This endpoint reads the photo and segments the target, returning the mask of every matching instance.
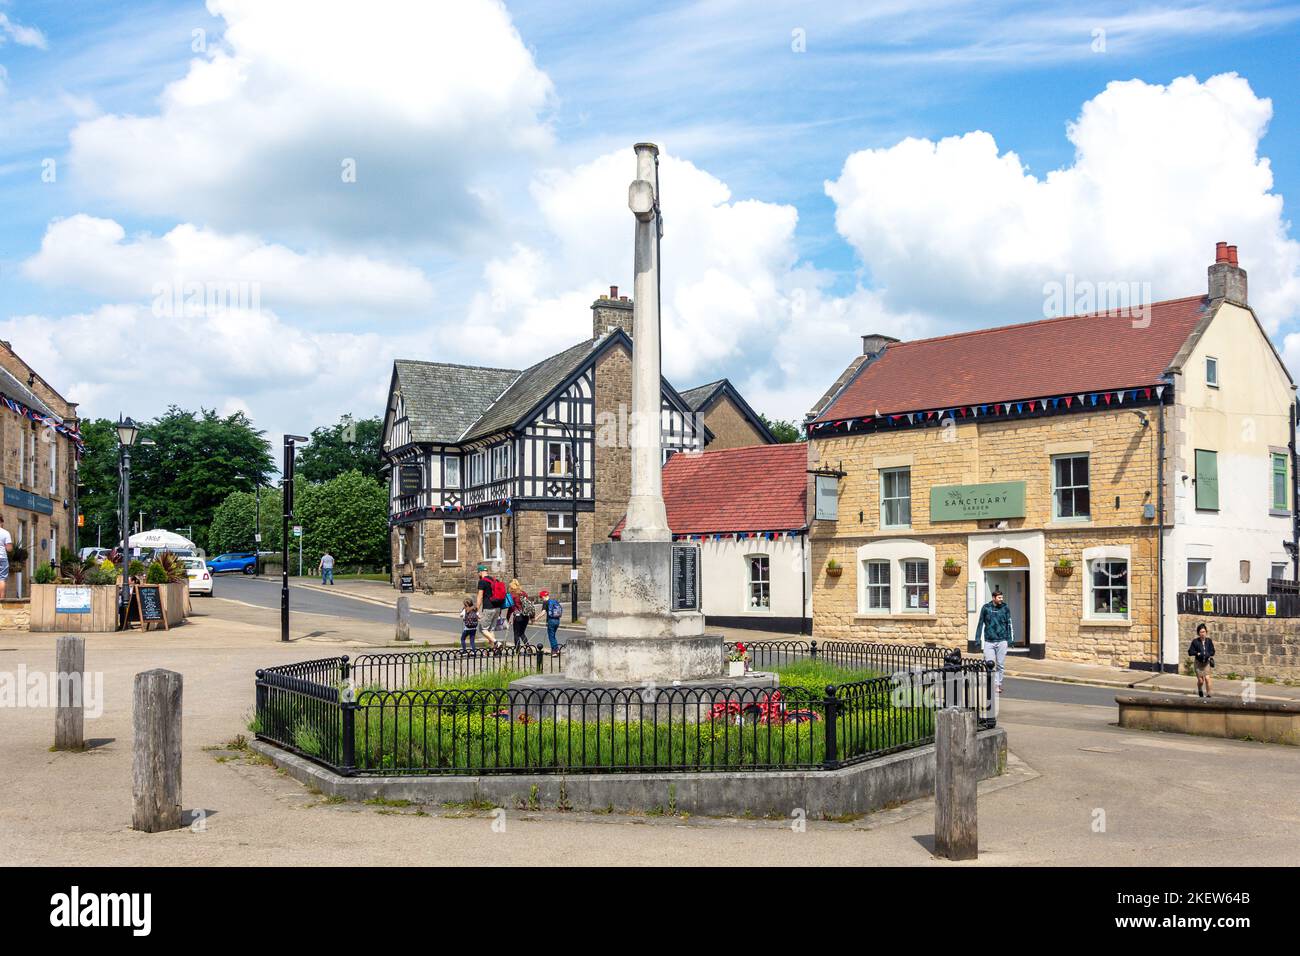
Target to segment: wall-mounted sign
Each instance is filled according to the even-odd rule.
[[[5,486],[3,496],[4,505],[48,515],[52,514],[54,509],[54,503],[51,499],[42,497],[26,491]]]
[[[1274,600],[1267,600],[1265,604],[1265,615],[1269,617],[1273,617],[1277,616],[1277,602]]]
[[[838,520],[838,502],[839,480],[836,476],[817,475],[815,479],[815,520]]]
[[[57,586],[55,594],[55,607],[56,613],[86,614],[91,612],[92,593],[90,587],[80,586]]]
[[[398,494],[403,495],[411,495],[420,493],[423,485],[423,472],[420,465],[401,465],[398,470]]]
[[[931,522],[946,521],[991,519],[1021,517],[1025,516],[1025,482],[1019,481],[965,485],[935,486],[930,491],[930,518]]]

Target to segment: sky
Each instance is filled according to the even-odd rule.
[[[959,2],[796,3],[736,0],[696,3],[260,0],[138,3],[0,0],[0,336],[89,417],[153,417],[172,405],[246,411],[270,437],[382,411],[394,357],[523,368],[591,334],[590,302],[612,285],[631,291],[633,218],[625,205],[637,141],[662,148],[664,371],[681,390],[727,375],[762,413],[798,421],[874,332],[908,339],[1042,318],[1061,308],[1060,290],[1126,289],[1144,300],[1201,294],[1217,240],[1235,243],[1250,280],[1250,301],[1295,375],[1300,372],[1300,245],[1290,224],[1300,191],[1300,5],[1271,2]]]

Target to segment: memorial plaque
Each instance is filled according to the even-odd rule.
[[[699,607],[699,549],[694,545],[674,545],[672,549],[672,607],[674,611],[697,611]]]

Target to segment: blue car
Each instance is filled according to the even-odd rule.
[[[207,560],[207,567],[212,573],[235,572],[241,572],[247,575],[252,575],[256,573],[256,555],[251,552],[239,552],[235,553],[226,553]]]

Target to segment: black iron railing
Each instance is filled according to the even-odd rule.
[[[959,662],[951,650],[890,645],[844,645],[780,641],[745,643],[757,669],[828,658],[833,645],[836,666],[866,672],[865,679],[809,689],[796,685],[777,688],[715,686],[509,690],[504,684],[520,675],[559,672],[560,660],[536,647],[465,653],[448,651],[363,655],[353,662],[343,657],[258,670],[254,730],[257,736],[346,774],[459,774],[832,769],[933,742],[935,711],[948,705],[975,708],[983,727],[996,724],[991,666],[982,661]],[[498,684],[484,687],[438,686],[449,682]]]
[[[1259,618],[1271,617],[1290,618],[1300,617],[1300,594],[1290,593],[1249,594],[1213,593],[1194,591],[1186,591],[1177,593],[1177,607],[1179,613],[1212,616]]]

